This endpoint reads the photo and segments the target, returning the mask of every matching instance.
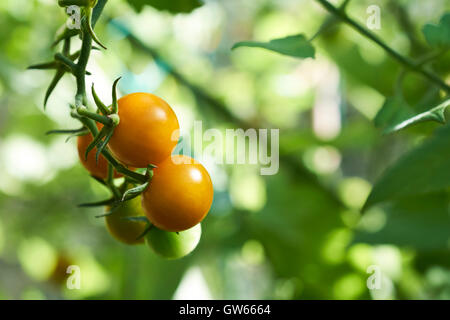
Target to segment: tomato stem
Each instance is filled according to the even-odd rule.
[[[121,78],[121,76],[114,81],[112,89],[112,112],[113,114],[117,114],[118,113],[118,109],[117,94],[116,89],[118,82]]]
[[[94,41],[100,46],[104,49],[107,49],[100,41],[96,35],[93,29],[92,22],[92,8],[91,6],[87,6],[86,9],[86,13],[87,29],[91,36]]]
[[[86,107],[82,106],[76,108],[77,113],[82,116],[89,118],[93,120],[101,123],[107,126],[112,126],[114,125],[114,121],[110,118],[107,116],[102,115],[94,112],[88,111]]]
[[[112,90],[113,102],[111,108],[101,102],[92,85],[92,95],[97,106],[102,114],[89,111],[86,90],[86,83],[85,76],[90,73],[86,71],[91,51],[99,48],[93,46],[93,41],[104,47],[97,38],[93,30],[108,0],[58,0],[59,6],[79,5],[85,8],[80,30],[63,27],[54,41],[53,46],[63,41],[63,47],[60,53],[56,53],[53,61],[30,66],[29,69],[56,69],[56,73],[45,95],[44,107],[51,93],[64,74],[68,71],[72,73],[76,79],[75,105],[71,105],[71,116],[83,123],[83,128],[75,130],[60,130],[52,132],[65,133],[90,133],[99,139],[97,147],[96,160],[101,153],[108,162],[108,174],[106,180],[94,178],[109,188],[115,200],[122,199],[124,190],[119,190],[114,183],[114,170],[124,175],[126,180],[140,185],[143,189],[150,179],[149,173],[141,174],[128,169],[114,157],[106,146],[113,133],[114,128],[119,122],[116,88],[119,79],[115,80]],[[71,37],[81,34],[81,49],[72,54],[70,52]],[[103,141],[99,134],[96,122],[104,124]]]
[[[77,65],[69,58],[65,56],[61,53],[56,53],[54,57],[55,59],[55,61],[57,61],[67,67],[70,72],[74,73],[77,68]]]
[[[59,6],[64,7],[73,5],[82,6],[88,6],[89,4],[89,0],[59,0],[58,3]]]
[[[91,92],[94,99],[95,103],[100,111],[105,115],[107,115],[111,113],[111,111],[106,106],[100,99],[96,93],[94,87],[94,83],[92,83]]]
[[[111,191],[112,191],[113,195],[115,198],[117,200],[121,198],[121,194],[120,192],[114,184],[114,166],[110,163],[108,163],[108,171],[107,180],[106,182]]]

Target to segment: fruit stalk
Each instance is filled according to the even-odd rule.
[[[74,70],[74,75],[76,79],[77,89],[75,97],[75,105],[80,116],[78,119],[82,122],[85,127],[87,127],[94,137],[99,133],[94,121],[87,117],[83,116],[84,108],[82,107],[87,105],[85,76],[87,64],[89,60],[93,40],[90,32],[89,32],[86,20],[83,20],[81,31],[82,35],[82,44],[79,59]],[[131,179],[140,183],[144,183],[148,181],[148,178],[144,175],[138,173],[128,169],[117,161],[109,151],[105,148],[101,153],[105,158],[114,168],[118,172],[130,178]],[[107,1],[108,0],[99,0],[96,7],[94,8],[93,19],[97,20]],[[114,190],[110,190],[114,193]]]

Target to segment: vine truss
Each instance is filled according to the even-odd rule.
[[[69,138],[75,136],[91,133],[94,138],[86,150],[85,157],[96,148],[95,158],[97,162],[101,154],[108,161],[108,173],[106,179],[94,178],[109,189],[112,195],[110,199],[78,205],[82,207],[110,206],[110,211],[96,217],[102,217],[114,213],[123,201],[132,199],[140,195],[146,188],[152,177],[155,166],[149,164],[144,173],[139,173],[129,169],[118,161],[111,153],[107,147],[108,143],[114,132],[114,128],[121,122],[118,113],[118,106],[116,88],[120,78],[116,79],[112,87],[112,103],[109,107],[103,103],[98,96],[92,83],[91,92],[96,108],[94,113],[88,104],[86,90],[86,75],[92,74],[86,70],[91,51],[96,50],[106,49],[96,35],[93,29],[106,4],[107,0],[59,0],[58,4],[63,7],[74,5],[81,7],[80,29],[70,29],[65,26],[57,35],[53,46],[63,43],[61,51],[55,54],[53,61],[32,65],[28,69],[50,69],[55,70],[55,74],[46,92],[44,100],[44,109],[51,94],[61,78],[68,72],[76,78],[76,93],[74,99],[74,104],[70,105],[70,115],[81,122],[82,128],[70,130],[50,130],[47,134],[57,133],[62,134],[70,134]],[[82,41],[80,49],[71,54],[71,39],[78,35]],[[114,182],[114,170],[123,175],[126,181],[117,187]],[[102,48],[94,46],[93,42],[94,42]],[[151,226],[146,217],[139,217],[146,220]]]

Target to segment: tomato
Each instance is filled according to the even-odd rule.
[[[178,233],[165,231],[152,226],[146,235],[146,244],[156,253],[167,259],[176,259],[184,257],[193,251],[198,244],[201,236],[201,225],[199,224],[192,228]]]
[[[118,114],[120,118],[120,122],[115,128],[109,143],[110,150],[118,160],[127,165],[138,168],[146,167],[150,164],[158,164],[163,160],[169,156],[177,144],[179,136],[179,124],[176,116],[173,110],[164,100],[150,93],[133,93],[123,97],[118,100]]]
[[[128,244],[139,244],[144,242],[144,238],[137,239],[145,230],[147,226],[147,223],[139,221],[132,221],[124,219],[122,218],[129,217],[145,216],[144,212],[140,204],[141,202],[140,197],[136,197],[136,198],[123,202],[118,209],[111,214],[105,217],[106,226],[109,232],[113,237],[122,242]],[[106,207],[107,211],[109,211],[110,207]]]
[[[194,226],[204,219],[211,206],[213,198],[213,186],[209,175],[207,171],[200,163],[189,157],[181,155],[174,155],[161,162],[153,172],[153,177],[150,182],[142,197],[142,205],[149,220],[158,228],[168,231],[181,231],[186,230]]]
[[[95,148],[90,151],[86,160],[85,156],[85,152],[90,143],[93,141],[92,134],[90,133],[82,136],[78,136],[77,141],[77,145],[78,153],[80,161],[85,168],[90,172],[90,174],[98,178],[105,179],[107,178],[108,168],[108,163],[106,159],[101,155],[99,155],[98,162],[96,162],[95,155],[97,149]],[[122,176],[114,170],[114,177],[116,178]]]

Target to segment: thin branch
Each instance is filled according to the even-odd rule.
[[[405,33],[408,38],[411,45],[411,52],[421,54],[428,50],[419,40],[416,34],[416,31],[409,15],[405,7],[396,0],[390,0],[388,3],[389,8],[391,9],[397,19],[400,26],[405,32]]]
[[[77,91],[75,97],[75,105],[78,109],[76,110],[79,111],[81,106],[86,106],[87,104],[85,78],[86,68],[92,48],[92,37],[89,32],[86,19],[82,19],[82,45],[79,58],[74,73],[77,85]],[[117,172],[121,173],[140,183],[144,183],[149,180],[146,176],[130,170],[118,162],[106,148],[104,148],[101,153],[110,164],[115,168]],[[78,119],[87,127],[94,137],[98,134],[98,129],[94,121],[85,117],[79,117]],[[108,0],[99,0],[93,12],[93,24],[96,22],[107,1]]]
[[[421,75],[426,78],[431,82],[437,85],[447,92],[450,92],[450,86],[445,83],[440,77],[433,73],[423,68],[415,63],[407,57],[405,57],[390,47],[382,40],[376,35],[362,26],[354,20],[349,17],[346,13],[340,10],[326,0],[315,0],[318,2],[329,12],[353,28],[358,32],[378,45],[388,54],[408,69]]]

